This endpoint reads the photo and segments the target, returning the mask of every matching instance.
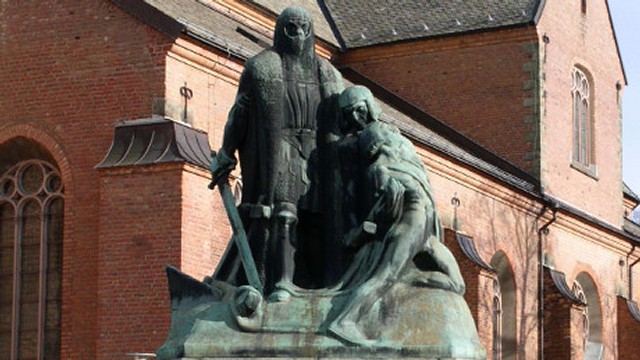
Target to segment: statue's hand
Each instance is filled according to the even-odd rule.
[[[210,169],[212,176],[212,181],[209,186],[210,190],[214,188],[222,178],[228,176],[229,172],[235,168],[237,161],[232,157],[227,155],[225,151],[222,148],[218,153],[212,152],[212,160],[210,165]]]
[[[352,248],[358,248],[363,245],[374,240],[377,233],[377,225],[373,222],[369,221],[365,221],[357,227],[350,230],[345,236],[343,240],[345,246]]]

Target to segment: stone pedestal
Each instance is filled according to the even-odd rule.
[[[270,358],[409,358],[432,359],[485,359],[485,353],[479,341],[474,322],[463,297],[453,292],[435,288],[420,287],[404,282],[397,282],[368,312],[359,325],[368,338],[377,340],[374,344],[356,346],[347,344],[326,334],[326,327],[341,309],[349,295],[348,291],[337,292],[328,290],[299,291],[286,303],[269,303],[262,301],[255,313],[249,317],[238,316],[236,289],[231,287],[212,289],[208,295],[205,284],[200,287],[205,291],[188,291],[189,296],[175,296],[172,290],[172,327],[167,342],[157,352],[159,359],[202,359],[247,357]]]

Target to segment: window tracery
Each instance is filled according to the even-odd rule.
[[[590,109],[591,97],[591,87],[587,75],[580,69],[574,68],[572,73],[573,123],[573,161],[583,166],[588,167],[593,163],[593,148],[592,122]]]
[[[494,278],[493,288],[494,292],[493,297],[492,311],[493,333],[492,353],[493,353],[492,360],[501,360],[503,352],[502,349],[502,341],[503,337],[502,330],[503,315],[502,306],[502,292],[501,292],[499,280]]]
[[[40,359],[59,359],[60,337],[61,284],[62,256],[62,231],[64,202],[62,181],[59,171],[52,165],[42,160],[27,160],[16,164],[0,176],[0,353],[9,355],[11,359],[27,358]]]

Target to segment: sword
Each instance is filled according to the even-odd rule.
[[[249,285],[255,288],[261,293],[263,293],[263,285],[260,281],[255,262],[252,255],[247,236],[245,231],[228,182],[228,172],[220,177],[217,184],[233,231],[232,239],[234,240],[239,252],[239,254]],[[213,181],[208,185],[211,190],[215,185]],[[214,152],[211,156],[215,156]]]

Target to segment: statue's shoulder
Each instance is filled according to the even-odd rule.
[[[274,78],[282,78],[282,61],[278,53],[274,49],[270,48],[262,51],[245,62],[245,74],[256,80],[270,80]]]
[[[318,67],[320,74],[324,81],[339,82],[341,85],[342,81],[342,77],[340,72],[327,60],[321,57],[316,56]]]
[[[395,125],[381,121],[374,121],[367,126],[367,130],[374,133],[384,134],[386,136],[397,136],[395,135],[401,136],[399,129]]]

